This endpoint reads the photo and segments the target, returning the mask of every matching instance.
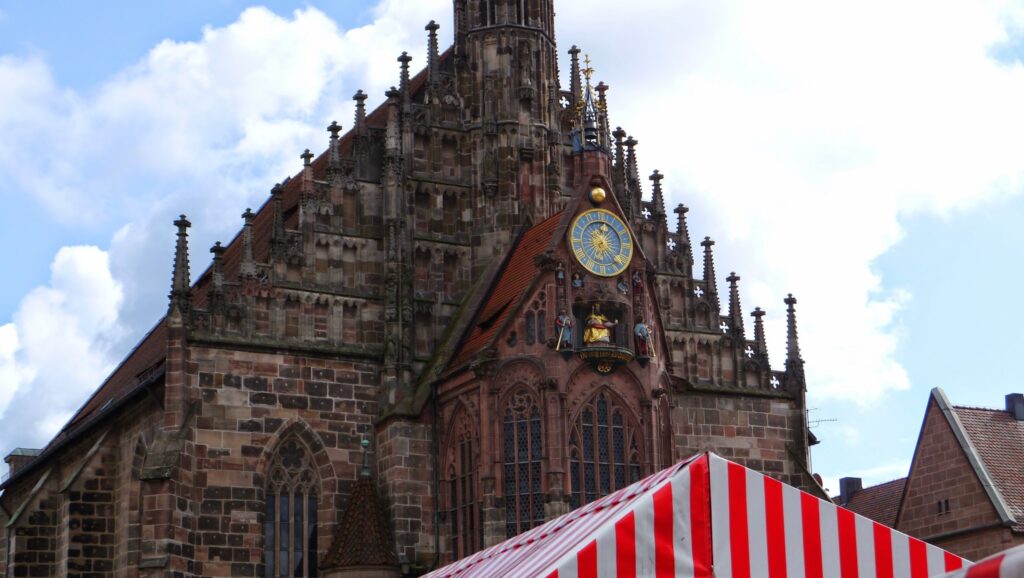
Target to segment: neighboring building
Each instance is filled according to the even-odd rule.
[[[39,456],[11,456],[12,475],[3,485],[0,514],[7,517],[1,560],[8,576],[380,576],[417,572],[493,544],[706,448],[795,486],[822,493],[809,474],[804,375],[792,296],[787,298],[788,340],[784,372],[770,369],[760,308],[753,310],[753,337],[748,337],[735,273],[719,292],[710,238],[700,243],[703,277],[698,277],[683,205],[670,232],[659,172],[651,175],[650,200],[642,200],[635,139],[610,127],[605,84],[592,85],[589,63],[581,70],[578,48],[570,49],[569,90],[559,87],[552,0],[455,0],[455,45],[441,54],[433,21],[427,26],[428,58],[424,71],[412,76],[407,55],[399,57],[398,85],[376,111],[367,112],[362,91],[356,93],[354,127],[346,134],[333,122],[326,152],[317,157],[306,151],[300,173],[272,189],[270,199],[256,213],[246,209],[240,234],[227,245],[214,245],[212,265],[191,285],[186,217],[179,218],[168,315],[164,316]]]
[[[862,490],[858,478],[842,478],[839,503],[854,511],[970,559],[976,560],[1024,542],[1024,394],[1007,394],[1005,409],[987,409],[951,405],[941,389],[932,389],[909,474],[906,478]]]

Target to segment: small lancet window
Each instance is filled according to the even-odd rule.
[[[540,409],[533,398],[523,389],[512,395],[505,409],[503,435],[503,452],[504,456],[503,485],[506,513],[506,536],[511,537],[544,522],[544,498],[541,485],[542,439]]]
[[[317,534],[318,486],[309,452],[299,440],[291,438],[282,443],[271,464],[265,496],[264,527],[264,578],[311,578],[317,576]]]

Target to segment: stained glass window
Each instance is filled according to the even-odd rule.
[[[629,418],[626,409],[614,398],[606,392],[602,392],[583,407],[571,429],[569,438],[570,476],[571,489],[570,500],[572,507],[576,508],[639,480],[641,469],[640,432]]]
[[[273,460],[270,469],[269,482],[265,496],[264,527],[264,578],[311,578],[317,576],[317,503],[318,488],[309,452],[298,439],[292,438],[283,442]]]
[[[525,391],[519,391],[512,396],[505,411],[503,429],[503,491],[506,507],[506,536],[511,537],[544,522],[544,502],[542,490],[542,459],[543,441],[541,427],[541,412],[533,398]]]
[[[467,423],[457,423],[456,430],[460,432],[454,439],[448,471],[448,516],[452,559],[464,557],[478,550],[482,544],[481,534],[480,505],[477,498],[475,455],[473,438]],[[462,420],[467,419],[463,413]]]
[[[527,312],[525,315],[525,331],[527,344],[532,345],[536,342],[536,319],[533,312]]]

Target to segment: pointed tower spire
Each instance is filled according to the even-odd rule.
[[[653,184],[652,203],[653,215],[662,218],[665,216],[665,208],[661,182],[664,177],[657,169],[649,177]]]
[[[608,149],[610,144],[610,135],[607,103],[606,92],[610,87],[602,81],[595,86],[595,90],[598,95],[598,116],[599,134],[598,139],[602,148]]]
[[[573,45],[568,52],[571,58],[570,73],[570,103],[573,111],[576,112],[581,101],[582,91],[580,76],[579,55],[581,51],[577,46]]]
[[[730,286],[729,314],[732,324],[732,328],[733,334],[740,338],[744,338],[744,321],[741,308],[738,287],[738,282],[741,278],[734,273],[736,272],[731,272],[727,280]]]
[[[682,246],[681,249],[684,256],[687,260],[688,265],[692,267],[693,263],[692,245],[687,223],[686,216],[689,209],[681,203],[673,210],[677,215],[677,235]]]
[[[353,100],[356,101],[355,111],[354,126],[355,133],[358,135],[365,135],[367,127],[366,122],[365,101],[367,96],[360,88],[353,96]]]
[[[437,31],[440,27],[433,19],[424,27],[428,34],[427,63],[429,92],[432,96],[436,96],[439,91],[440,76],[439,73],[439,55]]]
[[[583,102],[581,123],[583,128],[583,137],[587,148],[591,148],[599,146],[599,142],[598,105],[594,91],[591,85],[591,77],[593,73],[593,69],[590,65],[589,55],[585,55],[585,67],[582,71],[585,78],[585,85],[583,89]]]
[[[213,255],[212,262],[212,286],[209,298],[209,310],[214,315],[223,313],[224,307],[224,289],[223,256],[225,249],[218,240],[210,250]]]
[[[328,166],[330,171],[335,172],[340,170],[340,157],[339,134],[343,128],[335,120],[325,129],[330,133],[329,144],[329,161]]]
[[[715,242],[706,236],[701,244],[704,249],[704,279],[707,285],[708,298],[714,305],[717,311],[720,307],[718,296],[717,284],[712,251]]]
[[[188,248],[187,229],[192,225],[183,214],[173,223],[177,229],[177,237],[172,275],[172,286],[170,294],[170,310],[177,309],[181,316],[186,319],[191,310],[191,293],[190,270]]]
[[[785,366],[784,386],[787,390],[795,391],[804,389],[805,385],[803,366],[804,362],[801,356],[798,340],[797,325],[795,310],[796,299],[790,293],[784,301],[787,306],[787,355]]]
[[[626,150],[626,171],[625,175],[627,187],[632,189],[631,193],[635,209],[639,210],[642,199],[642,190],[640,184],[637,157],[635,148],[638,142],[634,137],[630,136],[625,140]]]
[[[626,136],[626,132],[621,127],[617,127],[611,134],[614,140],[614,161],[612,174],[613,184],[617,193],[623,198],[623,207],[627,212],[628,216],[633,217],[631,203],[628,197],[628,191],[625,185],[625,153],[623,140]]]
[[[393,87],[386,92],[387,102],[389,109],[389,113],[386,124],[385,149],[387,155],[397,157],[400,153],[401,148],[399,122],[398,114],[400,103],[401,92]]]
[[[408,53],[403,51],[401,55],[397,59],[401,64],[400,83],[399,88],[402,98],[403,108],[410,103],[411,96],[410,93],[410,81],[409,64],[412,58]]]
[[[256,267],[253,255],[253,233],[252,235],[254,214],[248,207],[242,215],[244,220],[242,242],[242,258],[239,271],[242,276],[254,276],[256,272]]]
[[[760,358],[764,360],[766,368],[768,365],[768,353],[766,343],[763,320],[765,313],[766,312],[757,306],[751,314],[754,318],[754,337],[756,348],[756,352]]]

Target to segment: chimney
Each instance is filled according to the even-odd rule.
[[[1006,411],[1015,419],[1019,421],[1024,421],[1024,394],[1018,393],[1013,393],[1005,396]]]
[[[6,456],[4,461],[8,464],[9,469],[8,473],[8,477],[13,475],[37,457],[42,451],[38,449],[20,448],[15,448],[10,454]]]
[[[862,479],[858,477],[844,477],[839,480],[840,495],[839,498],[839,505],[844,506],[849,503],[855,493],[862,490]]]

